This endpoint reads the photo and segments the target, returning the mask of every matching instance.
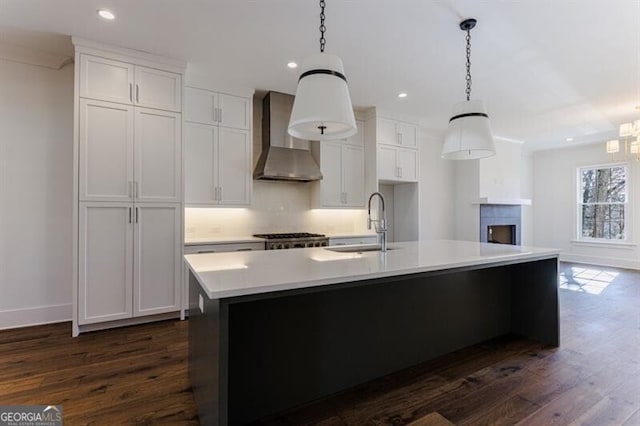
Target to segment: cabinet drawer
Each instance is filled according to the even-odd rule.
[[[223,252],[246,251],[264,250],[265,246],[264,242],[257,242],[253,243],[230,243],[218,244],[196,245],[186,245],[184,248],[184,253],[187,254],[210,253]]]

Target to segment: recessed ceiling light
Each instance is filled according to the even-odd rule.
[[[292,61],[287,63],[287,67],[291,69],[294,69],[298,67],[298,64],[295,62]]]
[[[401,92],[397,95],[399,99],[400,98],[405,98],[407,97],[407,93],[403,92]]]
[[[106,9],[98,9],[97,12],[98,15],[102,18],[106,20],[114,20],[115,18],[115,14],[112,12]]]
[[[566,140],[568,142],[572,142],[573,140],[573,138],[571,137],[567,137]]]

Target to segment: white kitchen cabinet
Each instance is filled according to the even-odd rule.
[[[134,199],[142,201],[180,202],[181,176],[181,114],[164,111],[140,108],[121,104],[85,99],[81,99],[79,110],[79,197],[81,201],[125,201]]]
[[[250,130],[251,126],[251,99],[249,98],[214,92],[209,90],[187,87],[185,93],[186,93],[185,104],[185,120],[196,123],[221,126],[231,128],[246,130]]]
[[[320,143],[320,166],[323,179],[316,183],[315,194],[315,204],[319,207],[364,207],[364,151],[363,147],[346,143],[342,141],[330,141]]]
[[[399,182],[417,182],[418,178],[418,151],[414,149],[406,149],[397,147],[382,145],[378,145],[378,179],[386,183]]]
[[[180,74],[133,64],[128,62],[84,54],[80,54],[79,97],[127,104],[177,112],[181,111],[181,100],[182,82]]]
[[[140,316],[178,311],[180,303],[181,243],[180,236],[181,204],[137,203],[81,203],[79,215],[79,301],[79,324],[87,324],[124,319]]]
[[[369,244],[373,244],[377,243],[378,239],[377,235],[372,235],[348,237],[329,237],[329,246],[344,245],[354,245]]]
[[[183,209],[182,196],[182,77],[186,65],[177,61],[112,46],[102,46],[94,42],[73,38],[76,54],[76,78],[74,131],[74,156],[77,160],[74,193],[74,215],[73,334],[102,328],[148,321],[137,317],[156,315],[160,318],[174,316],[181,310]]]
[[[379,117],[377,120],[377,143],[397,146],[401,146],[409,148],[417,148],[417,126],[412,124]]]
[[[135,153],[134,179],[135,183],[134,193],[136,201],[175,202],[181,202],[181,114],[171,112],[140,108],[135,108],[135,135],[134,139]]]
[[[358,132],[349,138],[333,141],[326,141],[312,147],[312,151],[319,163],[323,178],[315,184],[313,191],[313,204],[317,207],[327,207],[331,208],[340,207],[345,208],[364,207],[364,148],[363,121],[357,121]]]
[[[133,104],[134,65],[129,63],[83,54],[80,60],[79,97],[129,104]]]
[[[185,245],[184,250],[185,255],[188,254],[215,253],[223,252],[248,251],[265,250],[265,242],[250,242],[248,243],[231,243],[192,245]]]
[[[134,69],[135,84],[134,97],[135,105],[144,107],[177,112],[181,112],[181,94],[182,88],[181,75],[174,73],[155,69],[136,65]]]
[[[84,201],[124,201],[131,200],[133,196],[134,126],[134,107],[121,104],[85,99],[81,99],[79,107],[79,200]]]
[[[252,157],[250,131],[192,123],[185,123],[185,202],[190,205],[249,205],[251,201],[251,165]]]
[[[364,151],[362,147],[346,145],[342,147],[342,184],[344,195],[344,205],[350,207],[362,207],[365,205],[364,194]]]
[[[133,292],[133,317],[176,311],[180,309],[181,256],[182,241],[180,237],[181,217],[181,206],[177,204],[145,203],[135,203],[134,217]]]
[[[85,324],[130,318],[132,313],[133,287],[133,206],[129,203],[94,202],[96,203],[80,203],[79,214],[78,305],[78,324]]]

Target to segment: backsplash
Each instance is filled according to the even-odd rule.
[[[247,236],[257,233],[292,232],[310,232],[328,234],[368,233],[366,226],[367,213],[365,209],[310,209],[310,183],[253,181],[253,199],[251,208],[185,208],[185,239],[198,238]]]

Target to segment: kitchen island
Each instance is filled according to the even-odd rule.
[[[398,243],[391,244],[390,251],[335,251],[325,248],[185,255],[189,271],[189,317],[190,375],[201,423],[207,425],[245,424],[259,418],[494,337],[511,333],[559,346],[558,289],[557,266],[559,250],[553,249],[444,240]]]

